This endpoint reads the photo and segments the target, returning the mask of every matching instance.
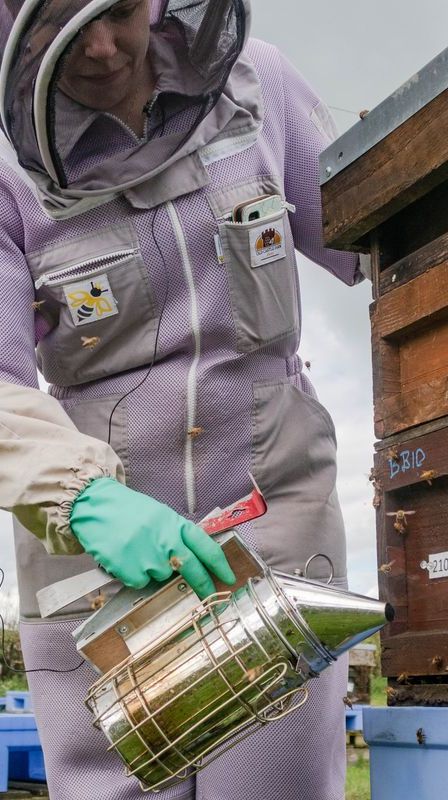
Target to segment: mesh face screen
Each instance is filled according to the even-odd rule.
[[[56,63],[50,83],[46,103],[47,128],[52,159],[56,165],[59,182],[63,187],[78,179],[91,168],[124,151],[131,151],[148,137],[148,105],[153,94],[156,80],[150,57],[150,25],[148,0],[120,0],[80,29]],[[158,118],[153,127],[157,131],[159,124]]]
[[[135,180],[142,167],[137,154],[145,147],[143,162],[146,173],[159,167],[182,146],[217,102],[244,43],[244,8],[242,0],[132,0],[28,0],[29,13],[19,30],[13,30],[14,49],[7,75],[4,101],[7,128],[21,164],[27,169],[49,174],[60,187],[83,188],[82,182],[105,186],[114,185],[112,162],[118,158],[116,186]],[[12,2],[14,9],[2,5],[2,36],[7,30],[20,2]]]

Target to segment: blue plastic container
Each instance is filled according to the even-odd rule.
[[[36,726],[35,717],[31,714],[14,714],[0,713],[0,792],[7,792],[8,780],[28,780],[45,781],[45,771],[42,751]]]
[[[32,706],[31,695],[29,691],[18,691],[13,690],[6,692],[5,701],[5,709],[6,713],[32,713]]]
[[[371,800],[443,800],[448,797],[448,708],[428,708],[412,707],[372,708],[366,707],[363,716],[363,735],[370,749],[371,787]]]
[[[346,707],[345,717],[346,715],[346,732],[363,732],[363,712],[364,708],[369,708],[369,706],[359,704],[355,704],[351,709]]]

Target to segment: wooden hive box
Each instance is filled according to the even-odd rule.
[[[375,434],[378,440],[372,477],[375,488],[380,594],[396,607],[396,619],[382,635],[382,670],[390,679],[389,703],[448,705],[448,135],[448,48],[332,145],[320,158],[325,246],[371,253],[373,293],[371,312]]]

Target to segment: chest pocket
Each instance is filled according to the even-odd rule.
[[[227,218],[219,223],[219,232],[225,265],[228,276],[233,317],[236,329],[238,352],[251,352],[279,339],[296,334],[299,328],[299,310],[298,287],[294,246],[287,211],[283,209],[267,218],[244,223],[233,223]],[[228,192],[217,193],[210,201],[216,216],[229,217],[233,207],[262,194],[283,194],[269,175],[229,188]]]
[[[35,282],[36,296],[40,311],[51,325],[51,330],[39,344],[37,350],[38,365],[47,381],[62,386],[71,386],[102,378],[150,363],[153,358],[158,317],[147,269],[142,258],[136,233],[131,223],[126,223],[102,228],[89,235],[76,238],[27,254],[27,261]]]

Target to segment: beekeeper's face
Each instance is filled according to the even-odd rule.
[[[150,17],[151,0],[119,0],[106,14],[88,24],[81,32],[64,61],[63,71],[58,86],[65,94],[80,104],[93,109],[107,111],[119,105],[129,96],[134,95],[146,68],[149,43]]]

